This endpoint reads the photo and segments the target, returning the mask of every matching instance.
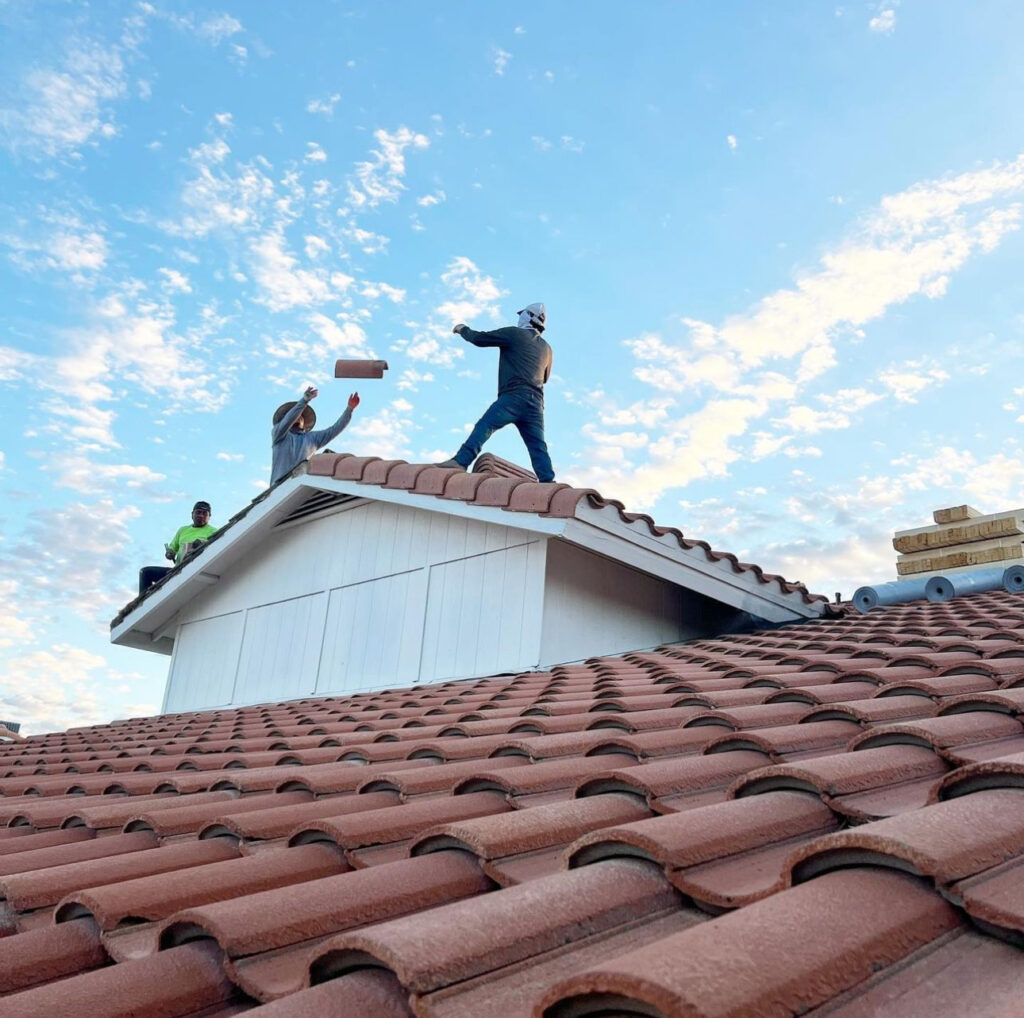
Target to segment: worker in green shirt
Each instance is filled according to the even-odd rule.
[[[177,530],[170,543],[165,545],[165,557],[176,564],[180,563],[184,556],[196,546],[196,542],[203,542],[217,532],[217,528],[210,524],[211,508],[209,503],[201,500],[196,502],[192,510],[192,524],[181,527]]]

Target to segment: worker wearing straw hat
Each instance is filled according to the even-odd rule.
[[[318,395],[318,390],[310,385],[305,391],[301,399],[284,403],[275,412],[273,419],[271,485],[275,484],[290,474],[299,464],[304,462],[344,430],[351,420],[352,414],[361,401],[357,391],[349,396],[346,411],[329,427],[316,431],[312,430],[316,421],[316,413],[308,403]]]

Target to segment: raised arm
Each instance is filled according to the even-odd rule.
[[[507,328],[503,328],[491,331],[478,332],[463,324],[459,324],[453,327],[453,333],[460,335],[464,340],[478,347],[503,347],[508,346],[514,337]]]
[[[309,432],[307,437],[314,442],[317,448],[321,448],[343,431],[351,421],[353,411],[360,403],[359,393],[352,393],[349,398],[347,407],[338,420],[326,428],[317,431]]]

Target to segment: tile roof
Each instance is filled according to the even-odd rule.
[[[735,554],[714,550],[707,542],[688,538],[678,528],[659,526],[649,515],[626,512],[625,505],[590,488],[577,488],[560,482],[540,483],[529,470],[490,454],[480,455],[470,473],[461,470],[346,453],[323,452],[312,457],[298,472],[317,477],[328,477],[373,487],[518,513],[531,513],[554,519],[572,519],[581,505],[613,509],[622,521],[653,537],[672,541],[679,550],[702,552],[708,562],[725,564],[735,573],[752,574],[762,586],[773,587],[782,595],[797,595],[805,605],[828,601],[824,596],[810,593],[804,585],[764,571],[760,566],[740,561]],[[262,493],[227,521],[212,537],[169,571],[162,579],[124,606],[111,621],[112,630],[181,571],[235,528],[294,475],[290,475]]]
[[[0,745],[0,989],[4,1018],[80,1013],[92,1016],[363,1015],[379,1018],[557,1018],[619,1014],[720,1018],[771,1015],[1007,1018],[1018,1013],[1024,956],[1024,600],[1000,591],[934,604],[916,602],[861,614],[845,609],[819,620],[525,673],[330,698],[119,721]]]

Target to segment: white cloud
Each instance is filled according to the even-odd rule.
[[[73,37],[65,46],[66,55],[59,67],[39,67],[29,72],[12,107],[0,110],[0,125],[9,147],[36,157],[74,156],[84,145],[117,135],[117,127],[112,115],[111,105],[126,93],[127,77],[120,50],[115,46],[105,46],[94,40]]]
[[[169,293],[192,293],[192,288],[190,282],[187,276],[178,270],[166,267],[161,267],[158,271],[164,278],[162,285],[163,289]]]
[[[373,300],[383,296],[394,304],[401,304],[405,301],[406,295],[406,291],[382,282],[366,282],[360,289],[360,294]]]
[[[359,227],[354,227],[343,231],[344,235],[354,241],[365,254],[376,254],[385,252],[390,241],[387,237]]]
[[[76,282],[88,281],[106,266],[109,255],[109,245],[100,227],[83,223],[77,214],[45,209],[37,214],[32,225],[25,224],[23,232],[0,235],[0,242],[9,248],[11,260],[21,269],[31,272],[40,269],[50,269],[69,273]]]
[[[896,15],[895,10],[890,8],[879,11],[879,14],[871,18],[868,24],[869,29],[872,33],[889,35],[894,32],[896,24]]]
[[[399,400],[369,415],[357,414],[346,433],[351,448],[358,449],[360,455],[379,456],[386,459],[408,458],[411,454],[410,449],[411,433],[416,429],[406,407],[412,408],[405,400]]]
[[[316,98],[310,99],[306,106],[306,111],[312,114],[324,115],[328,117],[332,116],[335,108],[341,97],[339,93],[333,93],[323,98]]]
[[[230,453],[221,451],[216,454],[216,459],[228,462],[240,462],[244,460],[244,455],[240,453]]]
[[[94,675],[98,670],[107,666],[106,658],[62,642],[47,650],[33,650],[8,659],[4,664],[6,682],[0,693],[0,716],[20,720],[24,735],[63,730],[69,727],[98,723],[105,720],[99,700],[97,686],[106,676]]]
[[[801,389],[837,364],[842,343],[864,340],[864,326],[910,298],[939,299],[954,275],[971,257],[991,251],[1020,224],[1020,197],[1024,190],[1024,158],[943,179],[922,182],[884,199],[840,243],[823,255],[819,269],[799,275],[794,285],[771,293],[745,312],[731,316],[719,325],[684,318],[689,333],[679,342],[651,333],[627,342],[637,360],[636,377],[668,397],[707,390],[707,403],[682,418],[668,421],[642,457],[624,457],[615,469],[594,469],[578,475],[579,479],[648,505],[667,489],[681,487],[697,478],[723,476],[740,453],[733,442],[745,433],[754,420],[795,399]],[[821,399],[822,407],[794,406],[775,420],[780,426],[806,433],[849,426],[858,407],[838,395]],[[946,372],[933,364],[912,362],[881,371],[876,383],[900,402],[912,402],[925,387],[946,381]],[[764,454],[773,438],[761,439],[756,447]],[[764,371],[768,365],[788,366],[789,378],[780,370]]]
[[[498,312],[498,301],[504,293],[493,278],[485,274],[469,257],[457,256],[449,263],[441,277],[442,281],[452,292],[452,299],[440,305],[436,312],[443,318],[450,318],[452,323],[484,314],[494,318]]]
[[[418,391],[420,385],[430,383],[435,380],[435,376],[429,372],[421,372],[412,368],[406,368],[401,374],[397,383],[397,389],[405,391]]]
[[[734,151],[738,148],[738,143],[737,139],[735,135],[729,134],[726,139],[729,149]]]
[[[446,195],[444,191],[440,189],[432,193],[425,195],[417,199],[417,205],[424,207],[430,207],[441,203],[446,200]]]
[[[15,646],[23,647],[35,641],[37,630],[36,620],[24,616],[19,584],[12,578],[0,578],[0,650]],[[0,698],[4,695],[0,691]]]
[[[9,382],[24,380],[34,369],[38,361],[37,356],[12,347],[0,347],[0,381]]]
[[[308,258],[313,259],[317,258],[322,254],[329,252],[330,246],[326,240],[320,236],[309,234],[304,237],[304,246],[305,252]]]
[[[791,431],[812,434],[825,430],[845,429],[851,426],[853,415],[884,398],[882,394],[870,392],[863,389],[846,389],[832,395],[825,395],[817,397],[824,406],[825,410],[818,410],[805,406],[791,406],[783,417],[775,419],[774,423]]]
[[[353,209],[358,210],[375,207],[383,202],[392,203],[397,201],[405,186],[402,182],[405,172],[405,153],[407,149],[426,149],[430,143],[428,137],[401,125],[395,132],[390,133],[383,129],[376,130],[373,135],[379,147],[371,151],[369,159],[356,165],[354,180],[349,181],[349,200]]]
[[[260,214],[271,202],[275,194],[274,182],[257,162],[239,166],[232,172],[224,167],[231,149],[223,138],[216,137],[190,150],[189,158],[195,174],[185,183],[181,198],[184,211],[179,221],[165,221],[161,226],[173,235],[191,238],[202,237],[215,231],[233,231],[256,228]]]
[[[326,359],[332,356],[370,357],[373,353],[368,345],[365,331],[355,322],[347,321],[337,322],[320,313],[315,313],[308,316],[307,321],[310,327],[323,341],[323,353]]]
[[[239,20],[225,13],[220,13],[211,16],[199,23],[195,30],[198,36],[208,41],[215,46],[237,34],[243,31],[243,25]]]
[[[494,73],[499,76],[503,76],[510,60],[512,59],[512,54],[504,50],[499,47],[495,47],[493,51],[493,65]]]
[[[309,162],[322,163],[327,161],[327,154],[317,142],[307,142],[307,151],[305,157],[305,161]]]
[[[940,367],[928,364],[925,359],[910,361],[899,367],[895,366],[878,373],[878,381],[889,390],[898,401],[910,403],[916,402],[916,397],[927,388],[933,385],[940,384],[950,379],[949,373]]]
[[[351,278],[341,273],[332,273],[324,268],[301,268],[295,255],[289,250],[282,229],[276,228],[255,238],[251,245],[253,278],[263,291],[257,300],[273,311],[278,312],[298,307],[311,307],[337,298],[351,283]]]
[[[75,452],[67,455],[52,454],[42,470],[54,474],[54,484],[58,487],[65,487],[85,495],[102,495],[116,491],[140,491],[157,500],[165,500],[167,496],[161,484],[167,477],[143,464],[108,464],[92,461]]]
[[[863,476],[823,489],[810,489],[786,501],[787,517],[761,521],[762,530],[790,529],[793,536],[757,549],[760,559],[784,575],[801,579],[813,589],[828,593],[839,590],[849,597],[857,586],[896,578],[896,554],[891,543],[895,530],[930,524],[933,509],[967,502],[988,513],[1018,508],[1024,479],[1024,459],[1018,446],[1008,449],[980,459],[970,451],[950,446],[939,447],[925,455],[907,454],[892,462],[893,471],[873,476]],[[713,530],[715,521],[710,515],[704,522]],[[756,540],[756,535],[746,534],[746,540]]]
[[[450,331],[455,323],[468,323],[482,314],[495,319],[498,313],[498,301],[504,293],[493,278],[483,273],[472,260],[464,256],[455,256],[440,277],[446,289],[445,297],[431,313],[425,326],[416,328],[411,339],[399,341],[394,348],[403,352],[414,361],[425,362],[437,367],[451,367],[464,356],[461,340],[455,338]]]
[[[569,135],[562,135],[560,139],[561,145],[564,150],[576,153],[582,153],[586,143]]]
[[[22,602],[29,612],[43,606],[49,613],[63,605],[69,606],[84,618],[105,623],[116,609],[130,598],[132,592],[111,584],[111,577],[127,574],[132,566],[130,523],[141,515],[139,510],[125,503],[123,495],[117,494],[91,502],[71,502],[58,509],[37,509],[28,514],[24,534],[11,546],[5,546],[4,564],[7,578],[17,581]],[[115,480],[110,486],[116,491],[120,482]]]

